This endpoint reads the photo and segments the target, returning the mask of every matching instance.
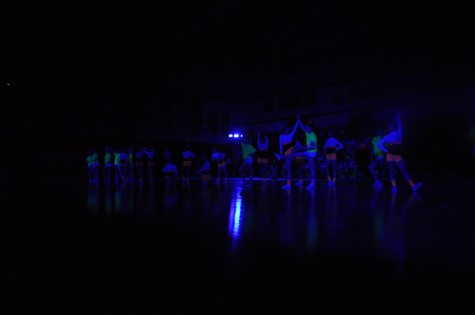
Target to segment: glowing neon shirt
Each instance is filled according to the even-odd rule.
[[[250,144],[242,143],[242,152],[243,160],[245,160],[251,157],[254,152],[256,152],[256,149]]]

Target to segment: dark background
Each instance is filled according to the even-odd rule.
[[[5,1],[0,12],[0,32],[1,99],[0,122],[3,126],[3,166],[9,178],[21,174],[25,177],[43,176],[60,164],[54,161],[60,156],[62,161],[55,176],[75,177],[82,176],[76,163],[81,160],[87,147],[104,144],[96,137],[97,131],[110,142],[139,141],[130,131],[145,118],[147,106],[162,106],[165,113],[167,105],[152,105],[146,100],[150,91],[173,91],[178,94],[215,98],[243,103],[243,109],[252,114],[252,107],[246,107],[245,100],[261,95],[277,94],[283,83],[294,89],[311,86],[317,88],[329,82],[348,82],[401,75],[415,78],[422,85],[437,92],[444,87],[466,86],[461,94],[447,96],[438,102],[433,100],[421,101],[417,106],[401,104],[401,110],[413,117],[409,126],[413,137],[408,144],[418,148],[418,154],[409,157],[420,161],[427,160],[431,168],[462,177],[474,171],[468,132],[475,124],[473,87],[474,51],[472,43],[474,27],[474,5],[469,1],[354,2],[330,1],[259,4],[254,1],[207,1],[153,2],[97,1]],[[24,127],[43,117],[63,122],[55,126],[54,135],[29,130]],[[119,124],[120,134],[108,134],[107,124],[91,133],[74,126],[79,113],[81,126],[99,126],[103,120],[110,125]],[[35,90],[36,104],[30,101],[31,88],[25,85],[32,77],[39,78]],[[39,156],[40,166],[31,165],[31,158]],[[51,83],[59,79],[61,85],[51,90]],[[82,86],[81,91],[73,90],[76,85]],[[43,128],[49,128],[47,119]]]

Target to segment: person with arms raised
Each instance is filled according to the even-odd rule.
[[[381,150],[386,153],[386,159],[389,171],[389,177],[391,182],[392,188],[392,192],[397,192],[396,167],[401,171],[407,182],[411,187],[413,191],[417,191],[423,183],[415,183],[412,178],[407,169],[405,161],[402,155],[403,148],[402,143],[402,125],[400,115],[398,111],[396,119],[396,124],[391,123],[389,127],[390,132],[382,138],[378,145]]]

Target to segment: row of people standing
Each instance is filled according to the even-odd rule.
[[[153,171],[155,164],[154,158],[155,152],[152,147],[142,147],[138,149],[134,149],[134,147],[122,147],[118,149],[109,146],[104,149],[103,166],[102,170],[104,181],[107,183],[111,183],[113,178],[116,184],[120,182],[125,183],[136,180],[140,183],[143,184],[146,179],[153,180]],[[97,183],[100,179],[100,169],[99,156],[96,149],[91,149],[86,159],[88,167],[88,177],[90,183]]]
[[[141,147],[137,149],[133,147],[123,147],[116,149],[109,146],[104,149],[103,160],[101,164],[99,154],[96,149],[91,149],[86,159],[88,170],[89,183],[96,183],[100,181],[100,174],[103,174],[103,178],[106,183],[112,182],[113,179],[117,183],[121,182],[125,183],[135,181],[141,184],[146,180],[153,181],[155,172],[156,161],[155,160],[155,150],[151,147]],[[226,153],[218,151],[216,147],[212,147],[211,159],[209,160],[205,154],[201,155],[199,160],[195,153],[191,151],[191,145],[186,143],[184,151],[181,154],[181,172],[184,183],[189,185],[197,159],[202,163],[200,170],[196,173],[199,175],[207,173],[211,176],[211,165],[216,165],[218,172],[218,177],[216,183],[225,182],[228,178]],[[171,151],[167,148],[163,153],[164,162],[160,171],[165,179],[177,178],[179,174],[179,167],[174,163]]]

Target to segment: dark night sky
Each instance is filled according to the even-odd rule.
[[[474,26],[474,6],[469,2],[446,1],[434,2],[381,2],[371,4],[359,1],[349,4],[339,1],[314,1],[310,3],[288,2],[258,5],[256,1],[181,1],[166,2],[82,1],[9,1],[3,6],[1,17],[2,47],[0,55],[5,78],[32,71],[65,75],[96,76],[145,80],[166,86],[187,90],[198,90],[212,94],[243,93],[257,85],[264,89],[276,81],[290,79],[302,82],[316,78],[323,81],[330,77],[350,78],[383,76],[388,74],[418,72],[428,76],[442,75],[447,71],[455,71],[469,80],[474,67],[472,42]]]

